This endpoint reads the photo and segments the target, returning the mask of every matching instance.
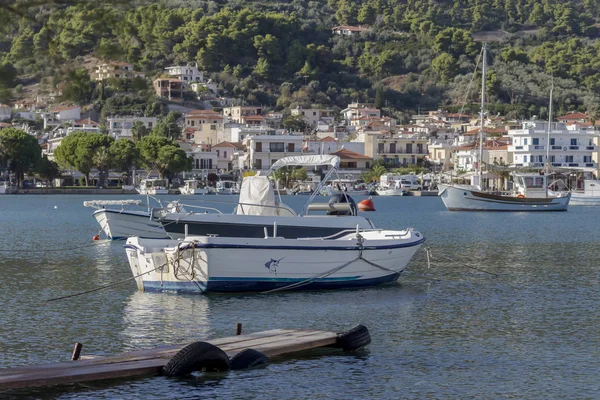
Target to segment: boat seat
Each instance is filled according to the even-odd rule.
[[[352,212],[351,203],[310,203],[307,208],[307,213],[311,211],[318,211],[335,212],[333,211],[342,212]]]

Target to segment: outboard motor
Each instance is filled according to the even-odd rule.
[[[340,203],[346,203],[350,204],[351,211],[328,211],[326,215],[338,215],[342,216],[349,215],[357,215],[358,211],[357,206],[354,200],[349,196],[343,193],[335,194],[330,197],[328,202],[329,204]]]

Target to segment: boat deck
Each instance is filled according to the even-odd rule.
[[[144,375],[155,375],[160,373],[163,366],[180,350],[186,345],[174,345],[129,352],[114,356],[94,356],[87,359],[49,364],[0,369],[0,390],[54,385]],[[206,341],[219,347],[231,357],[244,349],[251,348],[264,353],[267,357],[271,357],[304,350],[336,344],[337,333],[327,331],[309,330],[295,330],[277,329],[272,330],[211,340]]]

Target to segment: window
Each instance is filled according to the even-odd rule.
[[[536,157],[538,157],[538,161],[539,163],[543,163],[543,157],[545,156],[540,155],[538,156]]]
[[[148,128],[152,128],[153,125],[152,122],[148,122]]]
[[[527,161],[527,155],[524,155],[523,158],[523,162],[526,163]]]
[[[417,144],[417,153],[419,154],[423,154],[423,144]]]
[[[212,131],[216,130],[216,125],[210,125],[210,130],[214,130]]]
[[[570,145],[574,146],[577,145],[577,140],[576,138],[572,138],[571,140],[570,138]]]
[[[583,162],[586,163],[591,163],[592,161],[591,156],[583,156]]]
[[[356,169],[357,167],[357,162],[340,162],[340,168],[343,169]]]
[[[217,149],[216,152],[217,157],[219,157],[220,153],[220,150]]]
[[[295,150],[295,144],[293,143],[288,143],[288,147],[287,151],[290,152],[294,152]]]
[[[565,162],[568,163],[573,163],[573,157],[572,155],[570,156],[565,156]]]
[[[313,112],[313,116],[316,116],[316,112],[314,110]]]
[[[393,154],[396,153],[396,143],[390,143],[389,148],[389,153]]]
[[[223,153],[223,157],[226,158],[227,158],[227,151],[224,151]]]
[[[284,143],[270,143],[270,152],[284,152]]]
[[[255,151],[258,152],[262,152],[262,142],[257,142],[255,145]]]
[[[539,138],[532,138],[532,144],[535,145],[539,145]]]
[[[412,145],[413,144],[407,143],[406,146],[406,153],[410,153],[409,154],[413,152]]]
[[[524,145],[528,145],[528,140],[529,139],[525,138],[523,140],[524,144],[523,142]]]
[[[553,145],[551,146],[555,145],[555,138],[551,138],[550,141],[550,145]]]
[[[555,157],[556,156],[552,155],[550,157],[550,162],[553,163],[555,162]]]
[[[382,143],[378,143],[378,153],[384,153],[384,144]]]
[[[255,164],[257,169],[262,169],[262,161],[261,159],[257,159],[256,161],[255,159]]]
[[[195,126],[195,121],[191,120],[192,121],[188,121],[190,122],[190,126],[193,126],[191,127]]]
[[[203,169],[212,169],[212,159],[201,159],[200,162],[200,168]]]
[[[367,161],[366,164],[366,169],[369,169],[370,167],[370,162]]]

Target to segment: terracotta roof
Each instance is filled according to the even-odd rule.
[[[266,119],[264,117],[259,115],[254,115],[256,116],[243,116],[241,117],[245,120],[254,121],[261,121]]]
[[[223,118],[220,114],[216,113],[194,113],[192,114],[188,114],[184,117],[190,119],[196,119],[201,118],[217,120],[222,120]]]
[[[192,110],[187,113],[187,115],[202,114],[208,114],[221,115],[221,114],[212,110]]]
[[[13,125],[11,123],[1,122],[0,123],[0,127],[8,127]]]
[[[226,141],[224,141],[212,146],[215,147],[231,147],[236,148],[239,147],[234,144],[234,143]]]
[[[11,107],[5,104],[0,104],[0,107],[5,108],[9,108]]]
[[[372,158],[356,152],[346,149],[342,149],[340,150],[330,154],[332,155],[336,155],[340,157],[342,159],[358,159],[371,160]]]
[[[58,107],[51,110],[49,112],[56,113],[63,111],[79,108],[79,106],[65,106],[61,107]]]
[[[484,128],[484,133],[489,134],[504,134],[508,132],[504,128],[500,128]],[[480,128],[476,128],[470,130],[463,134],[466,135],[474,135],[479,134],[479,132]]]
[[[94,121],[89,118],[88,119],[84,119],[80,120],[74,122],[75,125],[92,125],[97,126],[99,125],[98,122]]]
[[[560,120],[569,119],[587,119],[590,117],[589,116],[583,113],[577,112],[573,113],[570,113],[556,118]]]
[[[179,82],[183,82],[182,80],[174,78],[158,78],[154,80],[157,81],[165,81],[177,83]]]

